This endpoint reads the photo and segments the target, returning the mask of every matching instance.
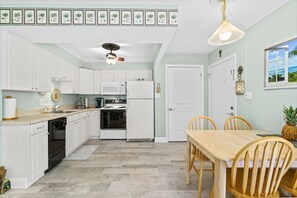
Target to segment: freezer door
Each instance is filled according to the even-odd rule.
[[[154,137],[154,109],[153,102],[152,98],[147,100],[128,100],[127,109],[127,138],[128,140],[139,139],[153,139]]]
[[[152,81],[128,81],[127,84],[127,98],[134,99],[136,99],[153,98],[154,92],[154,82]]]

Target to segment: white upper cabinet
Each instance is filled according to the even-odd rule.
[[[35,87],[35,91],[38,91],[47,92],[51,90],[51,81],[50,74],[51,58],[49,52],[48,52],[45,50],[35,47],[34,52],[34,65]]]
[[[94,70],[94,94],[100,94],[101,92],[101,80],[102,82],[101,78],[102,74],[101,70]]]
[[[72,75],[72,85],[73,93],[78,94],[79,94],[80,86],[80,68],[75,66],[73,66],[72,71],[73,72]]]
[[[2,32],[1,35],[1,69],[2,89],[32,91],[34,90],[34,79],[33,58],[33,46],[28,42],[14,35],[7,32]]]
[[[126,81],[152,81],[152,70],[126,70]]]
[[[80,68],[80,94],[93,94],[94,88],[94,79],[93,70],[82,68]]]
[[[51,78],[54,80],[61,80],[62,76],[62,69],[61,69],[63,64],[62,60],[58,57],[57,56],[52,54],[51,57]]]
[[[113,81],[122,82],[126,81],[126,71],[124,70],[102,70],[102,82],[108,82]]]
[[[72,79],[72,68],[73,68],[72,64],[68,63],[70,62],[63,61],[62,72],[62,76],[61,81],[71,81]]]

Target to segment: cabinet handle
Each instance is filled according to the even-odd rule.
[[[46,135],[49,135],[49,133],[46,133]]]

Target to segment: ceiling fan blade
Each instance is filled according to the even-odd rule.
[[[123,61],[121,62],[125,61],[125,58],[123,57],[117,57],[116,60],[119,61]]]

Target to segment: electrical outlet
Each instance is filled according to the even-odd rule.
[[[245,92],[245,99],[247,100],[251,100],[252,98],[252,92]]]
[[[44,106],[45,105],[45,101],[42,97],[40,100],[39,98],[39,106]]]

